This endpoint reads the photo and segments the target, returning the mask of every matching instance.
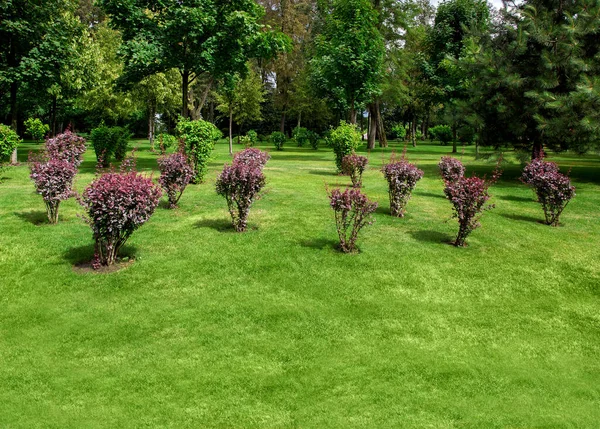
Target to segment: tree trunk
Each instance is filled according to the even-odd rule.
[[[374,149],[375,145],[376,133],[377,128],[374,122],[375,112],[375,107],[372,102],[368,107],[369,107],[368,130],[368,139],[367,148],[370,150]]]
[[[388,147],[388,144],[380,109],[379,101],[378,100],[373,104],[375,104],[376,118],[376,129],[379,139],[379,147]]]
[[[12,82],[10,88],[10,103],[11,123],[11,127],[15,133],[17,132],[17,128],[18,110],[17,102],[18,82]],[[11,156],[10,160],[11,164],[17,164],[18,159],[17,158],[17,148],[15,148]]]
[[[364,126],[364,113],[362,109],[361,108],[360,117],[360,123],[361,137],[361,141],[364,141],[364,136],[363,132]]]
[[[149,127],[148,136],[151,146],[153,153],[155,150],[154,146],[154,142],[155,134],[154,136],[155,120],[155,110],[156,108],[154,103],[150,101],[149,105],[149,109],[148,126]]]
[[[533,145],[532,152],[532,160],[538,159],[543,157],[543,145],[541,141],[535,141]]]
[[[230,106],[229,113],[229,153],[232,157],[233,153],[232,138],[232,131],[233,115],[233,111],[231,107]]]
[[[354,125],[356,124],[356,120],[357,116],[356,112],[355,105],[354,101],[351,102],[350,113],[350,123]]]
[[[457,129],[455,121],[452,126],[453,140],[453,146],[452,153],[457,153]]]
[[[299,112],[298,115],[297,128],[300,128],[301,124],[301,112]]]
[[[286,114],[285,109],[282,113],[280,125],[280,132],[284,134],[285,134],[285,126]]]
[[[416,123],[417,119],[416,116],[414,116],[412,117],[411,126],[411,132],[412,146],[415,147],[417,146],[416,141],[416,130],[417,128]]]
[[[188,70],[184,70],[182,74],[182,117],[187,118],[189,117],[188,96],[189,90],[189,81],[190,73]]]

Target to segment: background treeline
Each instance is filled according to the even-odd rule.
[[[415,146],[420,139],[434,138],[453,145],[470,144],[489,147],[511,146],[536,155],[544,148],[582,152],[598,147],[600,128],[600,3],[596,0],[506,1],[500,11],[481,0],[448,0],[435,6],[427,0],[231,0],[145,0],[6,0],[0,6],[0,121],[24,133],[24,121],[33,117],[44,120],[53,136],[70,124],[80,133],[102,124],[125,126],[138,137],[173,131],[179,115],[211,121],[227,134],[231,125],[234,136],[254,129],[260,137],[277,130],[291,136],[295,126],[323,133],[342,119],[360,125],[371,148],[378,144],[386,147],[388,138],[405,138]]]

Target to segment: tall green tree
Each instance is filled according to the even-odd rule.
[[[349,109],[351,123],[356,124],[357,108],[372,99],[380,90],[379,84],[381,79],[384,50],[383,38],[377,28],[378,22],[377,13],[369,0],[334,0],[330,8],[325,8],[323,20],[324,24],[322,33],[317,36],[315,55],[311,63],[314,81],[323,94],[343,108]]]
[[[224,75],[244,71],[248,58],[274,56],[276,52],[286,49],[288,40],[265,29],[259,22],[264,10],[252,0],[111,0],[99,0],[101,4],[111,17],[111,23],[122,32],[123,42],[122,53],[125,59],[125,68],[122,80],[126,82],[138,82],[150,75],[172,69],[178,70],[182,80],[182,116],[189,117],[188,94],[190,84],[200,75],[207,74],[217,80]]]

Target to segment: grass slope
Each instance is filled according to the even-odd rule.
[[[252,207],[249,233],[237,234],[230,229],[225,203],[214,191],[215,176],[228,159],[226,143],[219,143],[205,184],[188,187],[177,211],[158,208],[152,219],[132,236],[125,251],[137,258],[132,266],[111,274],[75,273],[72,264],[91,259],[93,250],[90,228],[77,216],[82,212],[74,199],[62,203],[59,226],[47,226],[41,197],[35,194],[25,165],[8,170],[0,187],[0,303],[0,427],[21,428],[197,427],[210,428],[593,428],[600,422],[600,267],[599,254],[600,160],[596,157],[554,156],[564,170],[571,168],[578,195],[562,214],[563,227],[553,228],[537,222],[544,217],[530,190],[517,182],[520,164],[508,164],[503,179],[490,190],[497,208],[483,215],[482,226],[470,236],[465,250],[446,245],[458,228],[445,199],[435,163],[449,148],[424,144],[408,150],[408,157],[426,172],[418,184],[404,220],[389,217],[386,184],[378,168],[394,148],[372,152],[363,190],[380,204],[374,225],[363,230],[358,256],[335,252],[336,233],[324,186],[347,185],[348,178],[335,175],[332,152],[288,147],[282,152],[273,152],[265,171],[269,183],[263,198]],[[93,178],[94,156],[89,150],[76,184],[80,192]],[[468,147],[464,159],[469,172],[490,173],[494,165],[474,160]],[[156,158],[142,142],[138,165],[143,170],[156,170]],[[25,143],[19,154],[21,161],[35,145]]]

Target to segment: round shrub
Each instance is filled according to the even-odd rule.
[[[312,149],[317,150],[318,148],[319,135],[315,132],[310,130],[307,133],[307,137],[310,145]]]
[[[285,134],[281,132],[277,131],[271,134],[269,138],[270,142],[273,144],[278,151],[283,150],[283,146],[286,140]]]
[[[10,160],[11,155],[17,147],[22,141],[19,137],[16,132],[13,131],[11,127],[6,125],[0,124],[0,162],[6,162]]]
[[[249,146],[253,146],[257,145],[258,141],[258,135],[256,131],[254,130],[249,130],[246,134],[247,139],[248,137],[249,142]]]
[[[448,144],[453,139],[452,131],[451,127],[447,125],[438,125],[433,127],[429,128],[429,133],[433,140],[438,140],[444,145]]]
[[[350,176],[354,188],[358,188],[362,186],[362,175],[365,170],[368,163],[368,159],[367,157],[354,154],[350,154],[343,157],[342,162],[342,172]]]
[[[110,165],[111,160],[113,157],[118,161],[124,161],[128,148],[128,144],[132,135],[125,127],[109,127],[103,124],[91,131],[90,138],[99,164],[106,168]]]
[[[65,161],[75,166],[76,168],[79,167],[83,159],[83,155],[86,150],[86,140],[67,129],[64,133],[60,134],[53,138],[47,140],[45,144],[47,154],[49,158],[60,159]]]
[[[463,177],[465,172],[465,168],[461,161],[457,159],[447,156],[443,156],[438,164],[442,178],[446,182],[453,182],[458,180]]]
[[[266,164],[271,157],[269,153],[260,150],[255,148],[248,148],[235,154],[233,160],[234,163],[240,163],[245,164],[249,166],[255,166],[261,169],[263,169]]]
[[[174,136],[166,133],[162,133],[157,136],[155,140],[157,140],[159,144],[159,149],[161,154],[165,156],[167,149],[176,147],[178,142],[177,138]]]
[[[36,118],[28,118],[24,123],[25,128],[28,135],[30,135],[33,140],[38,141],[42,140],[49,133],[50,129],[48,125],[43,123],[40,119]]]
[[[56,224],[58,221],[58,213],[60,202],[69,198],[74,194],[72,188],[74,178],[77,172],[77,168],[74,164],[63,159],[51,158],[45,162],[34,159],[30,156],[30,177],[34,182],[37,194],[42,195],[46,208],[48,219],[51,224]]]
[[[367,225],[371,225],[374,221],[371,215],[376,209],[378,204],[369,200],[365,194],[361,193],[359,189],[355,188],[346,189],[344,192],[336,188],[329,193],[330,205],[334,211],[337,231],[340,242],[339,249],[345,253],[353,253],[357,251],[356,243],[360,230]]]
[[[406,129],[402,124],[394,124],[391,129],[391,133],[393,138],[399,140],[404,140],[407,134]]]
[[[216,141],[222,136],[221,132],[210,122],[202,120],[197,120],[191,121],[188,119],[180,118],[178,123],[176,129],[185,146],[185,151],[188,156],[194,170],[194,176],[191,183],[201,183],[207,171],[208,164]]]
[[[188,184],[192,180],[194,172],[186,156],[180,153],[175,153],[158,159],[158,164],[160,172],[159,182],[167,195],[169,203],[169,208],[176,208],[179,200]]]
[[[569,177],[559,172],[559,168],[557,164],[553,162],[548,162],[538,158],[529,163],[524,169],[521,179],[522,181],[532,187],[536,194],[538,202],[542,205],[545,217],[545,222],[547,225],[558,226],[560,215],[566,207],[569,202],[575,195],[575,187],[571,185]]]
[[[344,121],[341,121],[339,126],[331,131],[328,139],[328,143],[333,149],[335,153],[338,172],[342,173],[342,161],[343,157],[352,153],[361,145],[361,134],[356,125],[349,124]]]
[[[295,127],[292,132],[292,135],[297,144],[298,147],[302,147],[307,143],[309,142],[308,131],[306,128],[302,127]]]
[[[405,208],[418,181],[422,178],[424,173],[414,165],[403,159],[397,161],[393,161],[383,166],[382,171],[388,183],[388,188],[391,216],[403,217],[405,213]]]
[[[154,184],[150,178],[145,177],[134,171],[128,172],[115,172],[105,173],[91,183],[84,191],[80,202],[86,211],[88,222],[92,229],[95,242],[95,248],[94,267],[106,266],[114,264],[120,250],[134,231],[147,221],[153,213],[159,202],[161,195],[160,187]]]

